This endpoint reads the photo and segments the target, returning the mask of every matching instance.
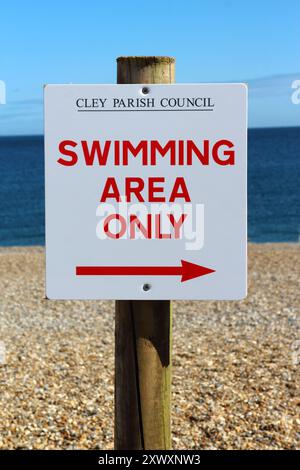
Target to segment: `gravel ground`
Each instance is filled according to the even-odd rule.
[[[299,298],[300,258],[299,244],[277,244],[253,245],[249,245],[249,297],[243,302],[174,302],[173,373],[173,447],[181,449],[300,449],[299,386],[300,341],[299,330]],[[53,449],[113,449],[113,366],[114,349],[113,302],[48,301],[44,299],[44,252],[42,247],[0,248],[0,411],[0,448]]]

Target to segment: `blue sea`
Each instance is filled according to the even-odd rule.
[[[250,241],[259,243],[270,242],[299,242],[300,220],[300,127],[287,128],[251,129],[248,134],[248,237]],[[21,137],[0,137],[0,162],[1,174],[0,197],[0,246],[44,244],[44,163],[43,136],[23,136]]]

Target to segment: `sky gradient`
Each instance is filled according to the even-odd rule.
[[[292,104],[291,96],[293,91],[291,85],[294,80],[300,80],[299,36],[300,0],[200,0],[174,1],[154,0],[148,3],[134,0],[123,1],[79,0],[57,0],[38,2],[34,0],[11,0],[2,4],[0,9],[1,19],[0,38],[2,46],[0,65],[0,79],[6,83],[6,105],[0,105],[0,135],[39,134],[43,133],[43,83],[116,83],[116,67],[115,58],[121,55],[170,55],[176,57],[176,79],[177,83],[220,82],[247,82],[249,86],[249,127],[264,127],[300,125],[300,105]]]

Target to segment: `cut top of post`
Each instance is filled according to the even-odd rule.
[[[137,63],[144,63],[148,65],[150,64],[161,63],[175,63],[175,59],[174,57],[166,56],[121,56],[116,59],[118,63],[119,62],[125,61],[126,62],[131,61]]]

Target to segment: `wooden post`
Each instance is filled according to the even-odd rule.
[[[172,325],[171,304],[170,300],[162,301],[116,301],[115,332],[115,450],[167,450],[171,448],[170,412],[171,378],[171,337]],[[117,80],[119,84],[138,83],[144,84],[159,83],[167,84],[175,82],[175,59],[170,57],[118,57],[117,62]]]

